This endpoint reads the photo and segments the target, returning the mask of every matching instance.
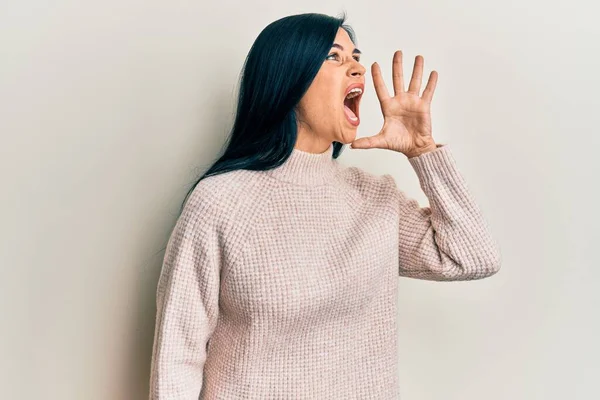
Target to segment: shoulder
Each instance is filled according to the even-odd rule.
[[[224,207],[227,199],[239,194],[244,191],[245,182],[247,182],[247,175],[245,170],[236,170],[206,177],[199,181],[189,196],[187,202],[191,208],[218,206]]]
[[[273,191],[268,190],[269,180],[249,170],[236,170],[206,177],[199,181],[187,198],[181,215],[195,223],[202,222],[223,229],[233,226],[238,226],[250,218],[261,205],[265,203],[265,198],[270,196]]]
[[[355,166],[351,166],[343,169],[343,170],[340,174],[342,181],[362,197],[366,199],[378,199],[384,197],[393,196],[397,188],[396,183],[392,175],[388,174],[378,175]]]

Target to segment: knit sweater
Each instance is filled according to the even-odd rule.
[[[344,166],[332,157],[333,144],[324,153],[309,153],[295,149],[282,166],[266,171],[237,170],[205,178],[194,188],[169,238],[157,289],[157,310],[150,382],[150,400],[274,399],[358,399],[397,400],[399,396],[397,338],[398,277],[438,281],[460,281],[480,279],[496,274],[501,264],[500,250],[456,165],[450,146],[438,144],[436,149],[409,160],[431,205],[424,208],[398,188],[391,174],[379,176],[353,166]]]

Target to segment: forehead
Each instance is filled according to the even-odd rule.
[[[362,54],[361,50],[357,49],[351,39],[348,33],[342,28],[340,28],[332,45],[332,47],[338,48],[341,50],[346,51],[353,54]]]
[[[343,28],[339,28],[335,38],[335,42],[343,45],[345,49],[347,46],[351,49],[355,48],[354,47],[353,44],[347,32]]]

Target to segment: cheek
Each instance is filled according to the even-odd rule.
[[[327,89],[329,90],[324,90],[319,99],[319,107],[322,112],[330,115],[335,112],[340,110],[341,105],[337,98],[336,92],[331,89]]]
[[[327,96],[323,97],[321,103],[320,107],[318,111],[324,123],[328,125],[335,124],[337,125],[339,122],[337,117],[341,111],[339,106],[331,94]]]
[[[310,119],[317,120],[331,121],[331,116],[340,111],[340,106],[336,102],[334,98],[330,92],[323,92],[323,93],[313,97],[309,98],[305,105],[305,110]]]
[[[343,101],[339,99],[339,90],[335,85],[322,83],[327,82],[321,79],[313,83],[302,99],[299,105],[299,110],[302,116],[307,120],[316,125],[325,125],[338,124],[339,122],[336,116],[343,115]]]

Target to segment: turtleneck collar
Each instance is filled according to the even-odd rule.
[[[339,165],[336,159],[332,158],[333,152],[333,143],[331,143],[328,149],[321,153],[313,153],[307,152],[294,148],[290,155],[283,164],[275,168],[264,172],[277,179],[296,184],[310,186],[316,186],[330,183],[337,173]]]

